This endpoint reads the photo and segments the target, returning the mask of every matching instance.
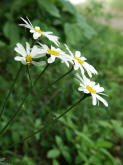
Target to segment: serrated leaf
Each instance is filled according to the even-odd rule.
[[[60,151],[56,148],[49,150],[47,154],[48,159],[49,158],[53,158],[52,159],[56,158],[60,155]]]
[[[49,14],[55,17],[60,17],[60,14],[58,8],[54,5],[56,4],[54,4],[49,0],[38,0],[38,3],[41,8],[42,10],[42,8],[46,10]]]

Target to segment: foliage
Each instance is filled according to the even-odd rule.
[[[1,83],[0,90],[0,98],[1,105],[5,97],[19,67],[19,65],[13,60],[15,53],[13,50],[16,42],[21,41],[22,43],[28,40],[32,43],[31,36],[26,29],[24,34],[23,29],[17,25],[20,21],[20,17],[29,17],[34,24],[41,26],[43,30],[50,30],[60,37],[62,42],[67,42],[73,51],[78,50],[82,51],[83,55],[88,58],[89,63],[93,63],[95,67],[100,71],[97,80],[99,82],[104,86],[109,97],[109,108],[107,109],[101,105],[96,107],[92,107],[91,102],[89,98],[82,103],[53,126],[52,125],[42,133],[37,134],[28,141],[22,142],[22,139],[30,135],[35,130],[41,128],[43,124],[47,124],[55,116],[56,116],[62,112],[81,97],[81,94],[76,91],[76,84],[72,73],[63,80],[59,82],[51,88],[47,88],[49,84],[58,78],[62,74],[68,70],[62,65],[57,66],[57,63],[51,65],[28,99],[21,112],[14,122],[8,129],[4,136],[0,138],[1,157],[6,157],[6,161],[10,164],[15,165],[19,164],[24,165],[51,165],[49,164],[58,165],[66,164],[85,165],[121,165],[123,160],[123,127],[122,129],[123,123],[122,121],[123,115],[122,109],[123,105],[122,96],[123,98],[123,90],[122,86],[123,82],[123,68],[122,63],[123,53],[123,49],[122,45],[123,41],[123,37],[121,33],[113,30],[108,27],[103,26],[96,23],[89,18],[85,18],[79,14],[75,7],[71,5],[68,1],[62,0],[19,0],[9,1],[0,1],[0,21],[0,43],[1,57],[0,62],[1,66],[0,71],[1,74],[0,79]],[[13,115],[30,86],[25,69],[24,67],[22,72],[10,98],[1,122],[0,127],[2,129],[9,119]],[[34,81],[42,69],[31,66],[31,75]],[[44,92],[38,89],[44,88],[48,90]]]

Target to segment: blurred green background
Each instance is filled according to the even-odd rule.
[[[74,103],[81,97],[81,93],[77,92],[78,85],[74,79],[74,72],[69,75],[50,88],[46,89],[48,85],[69,70],[64,65],[57,61],[49,67],[23,106],[21,113],[17,116],[15,121],[9,127],[4,135],[0,137],[0,165],[87,165],[123,165],[123,77],[123,31],[113,27],[111,21],[113,18],[118,19],[123,20],[122,10],[123,12],[122,0],[112,1],[112,3],[105,4],[108,1],[101,1],[91,0],[84,4],[73,6],[70,2],[63,0],[1,0],[0,3],[0,85],[0,105],[2,106],[4,99],[7,94],[9,89],[20,66],[19,62],[14,61],[15,52],[14,51],[15,43],[20,42],[24,45],[25,41],[34,44],[32,37],[28,30],[18,26],[21,22],[20,17],[26,18],[26,16],[31,20],[34,25],[38,25],[45,31],[52,31],[60,37],[61,47],[63,47],[63,43],[67,43],[73,51],[80,50],[85,57],[87,57],[89,63],[91,64],[98,70],[99,74],[93,78],[105,88],[105,93],[109,95],[107,99],[109,103],[109,107],[105,108],[100,102],[100,106],[92,106],[91,98],[87,99],[76,107],[69,113],[65,115],[61,120],[54,125],[52,125],[42,133],[36,135],[28,141],[22,142],[22,139],[49,122],[55,116],[62,113],[64,110]],[[0,125],[1,130],[13,115],[25,95],[30,87],[30,83],[27,78],[26,67],[24,67],[21,73],[6,107]],[[43,68],[31,66],[31,75],[33,82]],[[39,89],[46,88],[44,92]],[[42,41],[48,44],[47,40]],[[105,20],[102,25],[102,19]]]

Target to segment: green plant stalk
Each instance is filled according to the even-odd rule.
[[[21,65],[18,71],[17,72],[17,73],[13,82],[9,90],[8,94],[5,99],[1,110],[0,113],[0,120],[2,117],[3,112],[4,114],[5,107],[7,104],[9,98],[15,85],[18,78],[22,69],[23,65]]]
[[[27,93],[22,102],[13,116],[8,122],[5,126],[0,132],[0,136],[3,135],[3,134],[7,128],[13,121],[17,115],[18,115],[21,110],[22,107],[26,100],[30,92],[32,92],[33,88],[36,84],[38,80],[39,80],[41,76],[45,71],[49,65],[48,64],[38,77],[35,81],[33,85],[33,86],[29,92],[29,93]],[[71,72],[73,71],[73,66],[70,70],[61,76],[56,80],[52,83],[51,83],[47,89],[59,81],[66,76]]]
[[[50,86],[52,86],[62,79],[66,76],[73,71],[73,65],[72,68],[67,72],[57,79],[57,80],[50,84]]]
[[[79,104],[85,99],[91,95],[88,94],[84,94],[84,95],[80,100],[75,103],[69,108],[60,115],[54,119],[49,123],[47,124],[49,125],[46,125],[40,129],[36,131],[27,137],[22,140],[21,142],[23,142],[31,138],[35,135],[42,132],[44,130],[53,124],[57,123],[55,122],[57,121],[61,118],[67,113],[73,109],[73,108]]]
[[[29,65],[27,65],[27,70],[28,78],[31,84],[31,88],[33,88],[33,85],[31,76],[30,72]]]
[[[67,72],[61,76],[59,78],[49,85],[47,89],[48,89],[59,81],[65,77],[70,73],[73,71],[73,65],[72,68]],[[41,92],[45,90],[43,89],[41,89]]]
[[[46,70],[48,68],[49,64],[47,64],[47,65],[37,78],[34,83],[33,85],[34,86],[30,88],[30,89],[25,96],[20,105],[12,117],[3,128],[0,132],[0,136],[3,135],[3,134],[9,125],[13,122],[15,118],[19,113],[21,110],[23,105],[28,97],[30,93],[33,89],[35,85],[36,85],[38,81]]]
[[[34,132],[30,135],[24,138],[21,142],[22,143],[28,140],[34,136],[35,135],[42,132],[46,129],[50,127],[52,125],[53,125],[61,118],[70,111],[76,106],[79,104],[85,99],[91,95],[87,94],[83,94],[85,95],[81,98],[69,108],[60,115],[54,119],[46,125],[43,127]],[[15,143],[11,145],[10,146],[9,148],[13,147],[14,145],[19,144],[17,143],[19,142]]]

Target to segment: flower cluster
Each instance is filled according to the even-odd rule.
[[[16,61],[20,61],[22,64],[27,65],[34,64],[32,65],[41,66],[45,64],[46,64],[46,62],[44,61],[38,61],[37,63],[36,59],[43,57],[47,55],[47,63],[52,63],[55,62],[55,61],[57,58],[61,60],[62,63],[66,64],[67,68],[68,67],[71,65],[69,64],[73,65],[74,70],[80,70],[81,76],[78,74],[76,75],[76,79],[79,81],[80,85],[80,86],[78,89],[78,91],[85,92],[83,93],[90,94],[92,97],[92,104],[95,105],[101,101],[106,106],[108,106],[108,103],[98,94],[104,95],[106,95],[102,93],[104,90],[104,88],[92,81],[85,76],[85,72],[87,72],[88,75],[91,79],[92,75],[96,75],[97,73],[96,69],[91,65],[86,62],[87,59],[86,58],[82,56],[80,51],[75,51],[77,52],[73,53],[71,51],[65,43],[66,52],[65,52],[59,48],[59,37],[58,37],[52,34],[54,33],[49,31],[47,32],[45,32],[37,26],[34,27],[28,18],[26,20],[22,18],[21,18],[24,23],[19,25],[22,26],[28,29],[29,29],[30,33],[32,33],[35,40],[40,38],[44,36],[45,37],[54,43],[57,47],[55,47],[51,45],[51,47],[49,47],[46,45],[39,42],[38,41],[38,45],[35,45],[31,48],[28,42],[26,42],[26,48],[25,48],[19,43],[16,44],[15,51],[21,56],[16,56],[15,59]]]

